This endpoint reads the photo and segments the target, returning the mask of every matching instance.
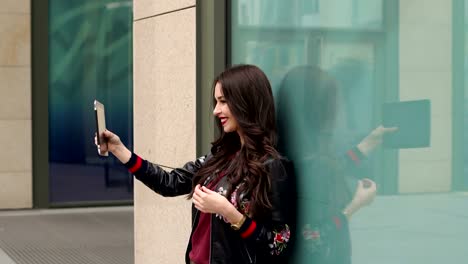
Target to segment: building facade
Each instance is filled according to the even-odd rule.
[[[285,75],[293,68],[302,65],[312,65],[326,72],[341,84],[334,138],[339,152],[356,143],[384,121],[383,115],[385,103],[421,100],[429,103],[429,143],[421,147],[394,148],[382,146],[367,160],[369,176],[377,183],[379,194],[374,203],[355,216],[351,224],[353,243],[353,259],[355,263],[463,263],[468,230],[465,226],[468,182],[467,124],[468,114],[466,75],[468,3],[464,0],[407,0],[403,1],[371,0],[258,0],[98,1],[85,1],[75,4],[58,1],[19,1],[5,0],[0,11],[0,90],[4,100],[0,107],[0,143],[4,148],[0,161],[0,209],[61,207],[66,206],[135,204],[135,263],[182,263],[190,228],[190,202],[183,197],[163,198],[155,194],[123,171],[117,162],[98,159],[92,142],[93,124],[92,99],[97,98],[106,102],[109,128],[123,135],[127,144],[146,159],[170,166],[177,166],[207,152],[215,134],[211,114],[211,80],[229,64],[250,63],[260,66],[270,79],[275,95],[279,95]],[[285,93],[294,98],[303,98],[302,92],[291,89]],[[307,103],[298,100],[306,114]]]

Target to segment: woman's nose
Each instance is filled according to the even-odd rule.
[[[218,107],[216,106],[213,111],[213,115],[216,116],[220,113],[220,111]]]

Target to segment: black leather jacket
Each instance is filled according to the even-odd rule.
[[[268,160],[265,164],[271,176],[271,183],[270,200],[272,204],[272,210],[262,219],[269,219],[262,222],[256,222],[256,229],[252,236],[243,239],[239,232],[232,229],[228,223],[213,214],[211,218],[210,259],[210,264],[276,263],[288,263],[288,257],[291,251],[295,222],[295,186],[292,174],[292,164],[284,158]],[[131,159],[126,165],[135,176],[140,181],[160,195],[170,197],[189,194],[192,189],[192,178],[210,156],[203,156],[192,162],[186,163],[183,167],[167,172],[157,165],[144,160],[133,154]],[[194,230],[198,223],[199,212],[192,204],[192,229],[186,253],[186,263],[190,263],[189,256],[192,247],[191,238]],[[288,243],[280,243],[282,238],[278,241],[278,233],[283,234],[286,227],[290,231]]]

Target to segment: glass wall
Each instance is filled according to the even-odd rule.
[[[279,150],[294,162],[298,186],[297,196],[299,205],[297,240],[294,257],[296,263],[425,263],[463,263],[467,261],[466,248],[468,244],[468,155],[466,145],[468,132],[467,59],[468,4],[461,0],[448,1],[340,0],[232,0],[230,4],[230,64],[250,63],[257,65],[265,71],[271,81],[276,100],[279,130]]]
[[[133,196],[132,178],[114,157],[103,158],[98,156],[94,143],[95,123],[93,100],[97,99],[105,104],[107,128],[118,134],[126,145],[133,149],[132,89],[132,1],[91,0],[81,1],[67,1],[51,0],[49,4],[49,126],[49,179],[50,200],[51,204],[109,201],[131,201]]]

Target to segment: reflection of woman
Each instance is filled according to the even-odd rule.
[[[334,80],[327,74],[315,66],[301,66],[292,69],[285,77],[280,88],[278,96],[278,112],[280,143],[279,147],[295,164],[298,186],[298,237],[296,254],[296,262],[301,263],[341,264],[351,262],[351,251],[348,222],[352,214],[374,199],[376,192],[376,186],[374,182],[368,179],[359,180],[361,159],[381,142],[382,134],[390,130],[382,127],[377,128],[357,146],[348,151],[345,155],[335,155],[334,136],[337,90],[337,86]],[[348,181],[356,181],[355,188],[350,189]]]
[[[217,121],[220,136],[213,144],[210,154],[188,163],[183,167],[167,172],[157,165],[143,159],[131,152],[123,145],[118,136],[109,131],[104,132],[107,144],[101,151],[108,150],[127,166],[137,179],[156,192],[164,196],[189,195],[193,200],[192,217],[193,225],[185,257],[186,263],[194,263],[198,264],[213,263],[240,264],[245,263],[284,263],[289,250],[291,215],[290,185],[288,177],[289,163],[279,155],[274,147],[276,142],[276,127],[273,97],[269,81],[260,69],[251,65],[240,65],[228,69],[220,74],[213,83],[213,99],[215,106],[213,113]]]

